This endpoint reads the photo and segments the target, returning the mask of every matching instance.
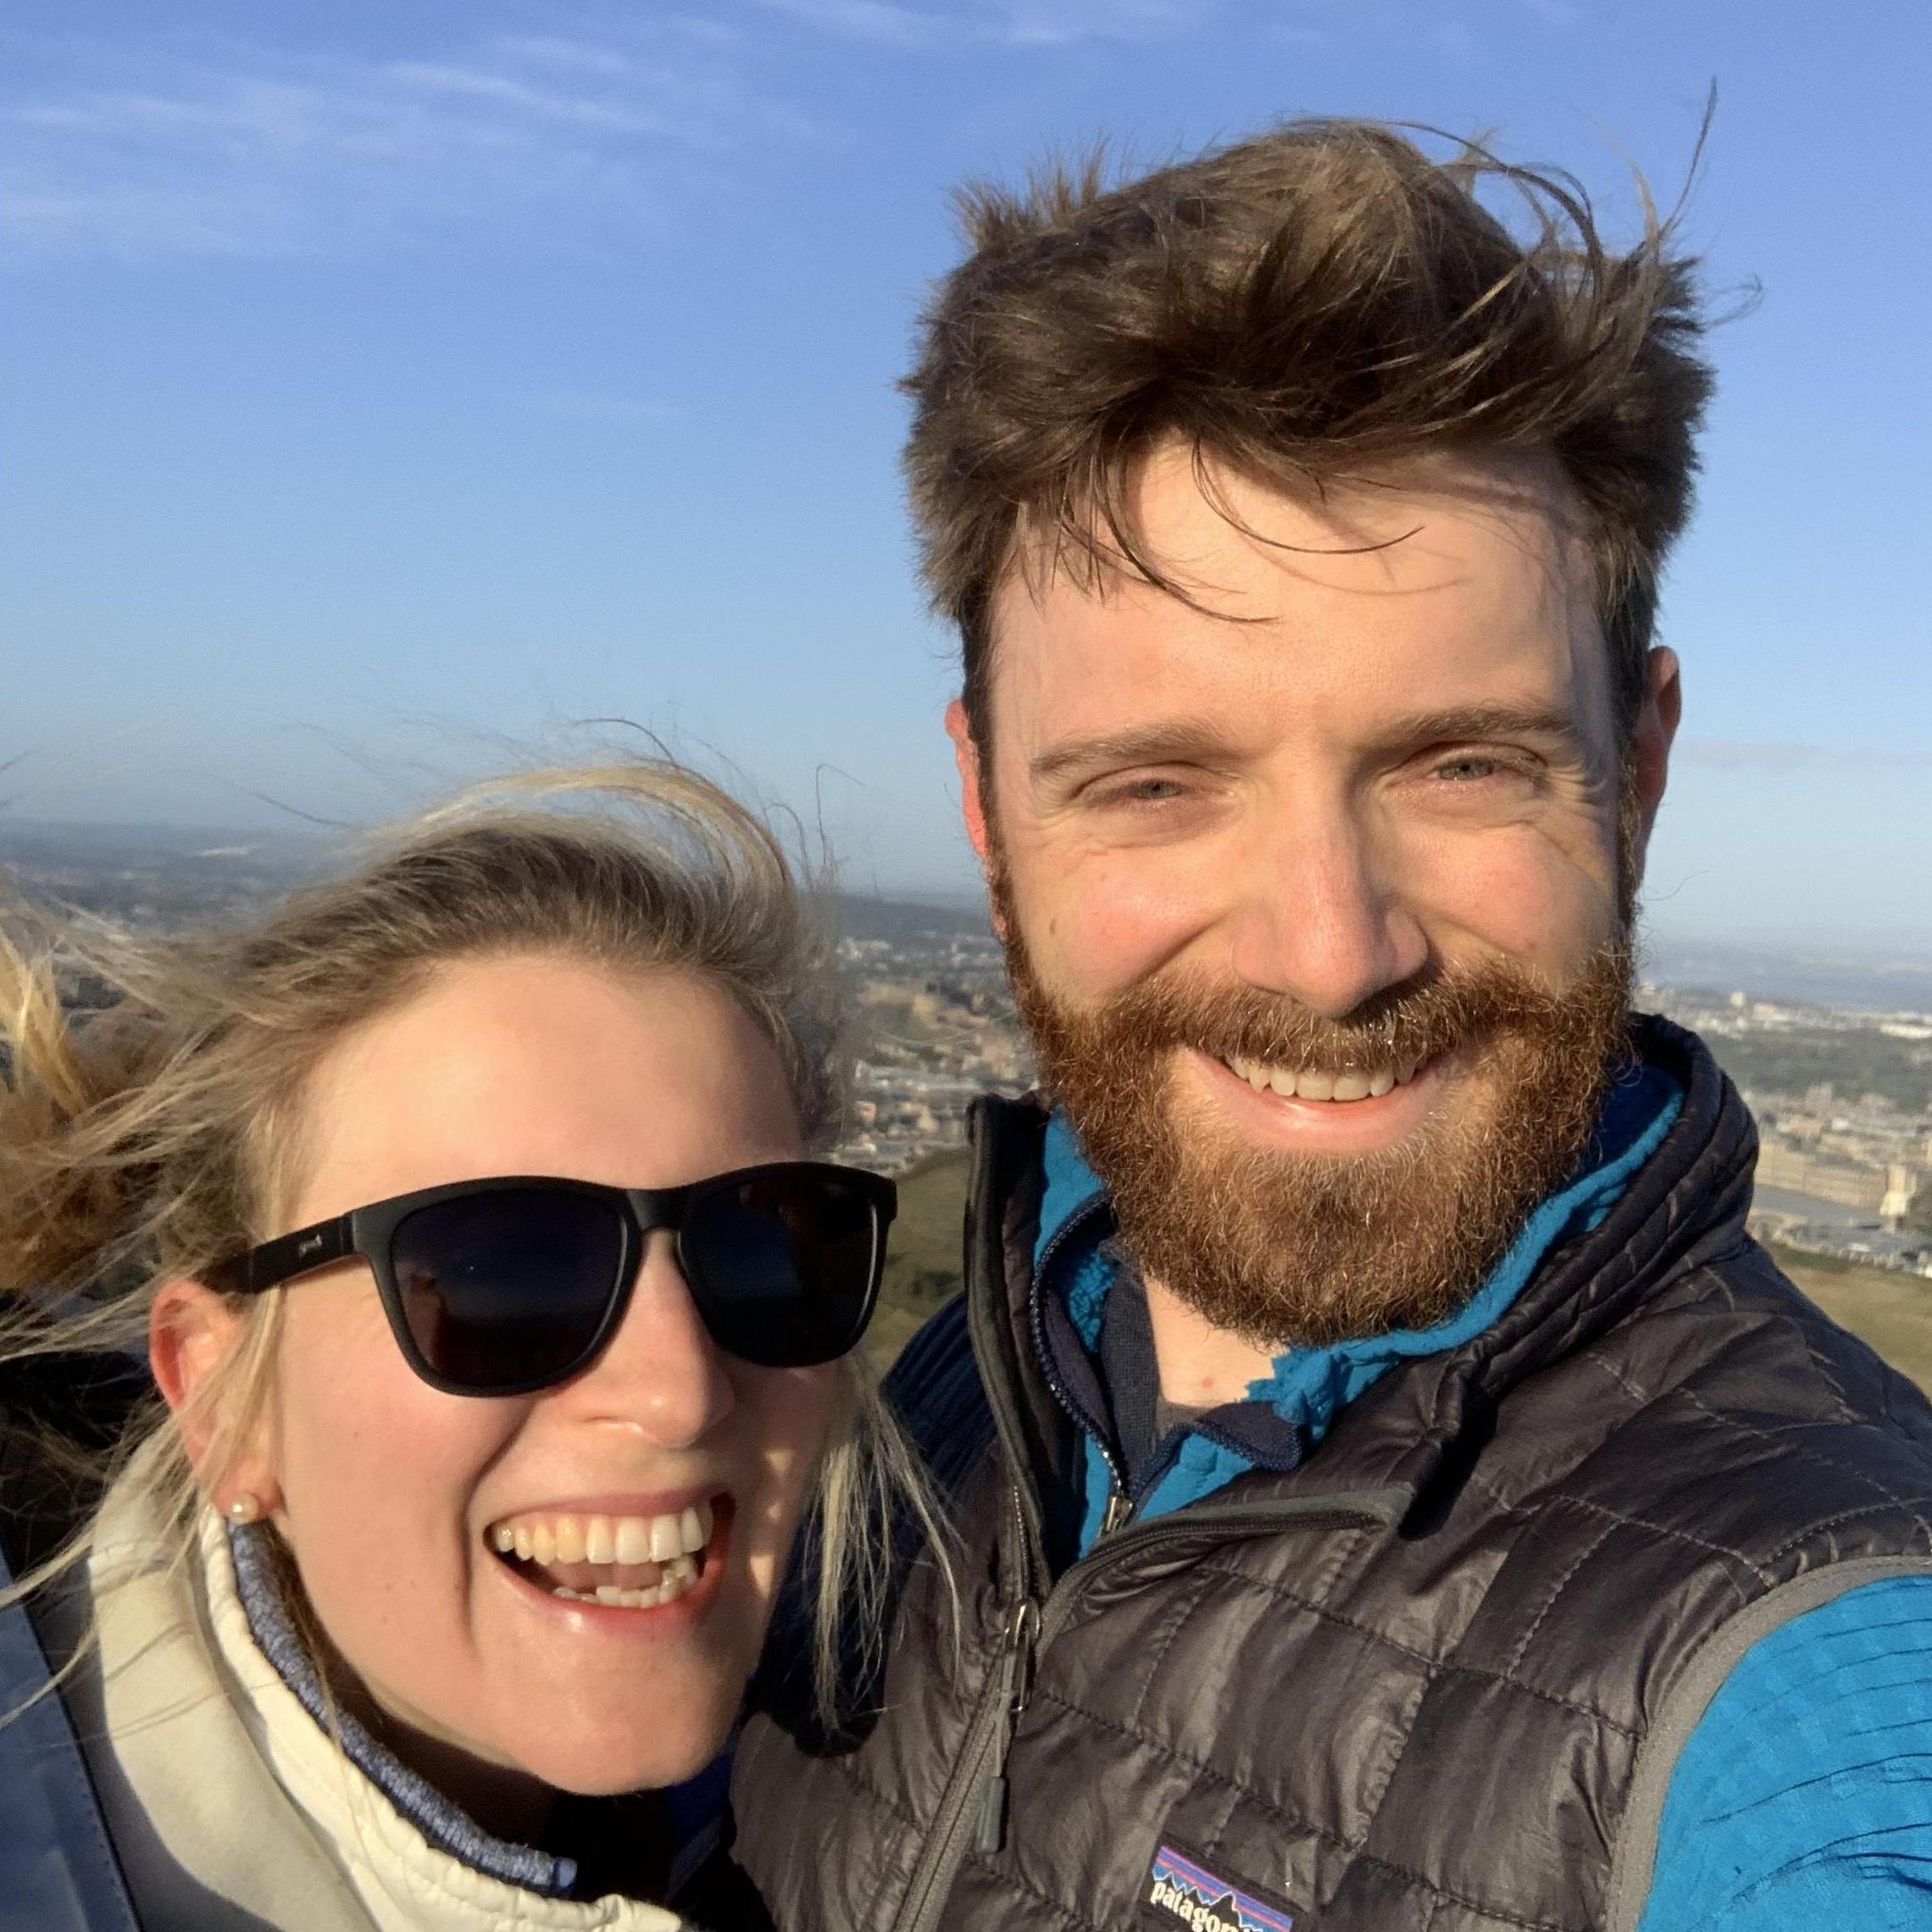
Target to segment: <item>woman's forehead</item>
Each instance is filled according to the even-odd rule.
[[[446,1181],[508,1173],[560,1174],[621,1185],[670,1185],[733,1166],[795,1155],[800,1146],[796,1112],[779,1054],[735,999],[694,974],[667,970],[625,975],[580,962],[545,956],[464,961],[440,969],[419,991],[349,1035],[318,1063],[303,1099],[298,1130],[303,1153],[298,1218],[340,1212],[359,1202]]]

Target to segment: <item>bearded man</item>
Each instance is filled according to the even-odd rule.
[[[780,1658],[739,1752],[741,1854],[786,1932],[1148,1927],[1357,1932],[1932,1924],[1932,1414],[1915,1391],[1803,1300],[1744,1232],[1756,1141],[1740,1102],[1693,1036],[1629,1011],[1635,895],[1680,707],[1677,660],[1652,638],[1662,563],[1688,515],[1696,433],[1708,393],[1691,272],[1658,230],[1615,255],[1564,185],[1474,157],[1442,167],[1398,135],[1357,123],[1302,123],[1119,188],[1062,176],[969,200],[974,253],[938,291],[914,376],[910,478],[930,582],[963,636],[964,687],[948,727],[1044,1092],[977,1113],[966,1292],[913,1342],[891,1390],[947,1496],[958,1541],[904,1566],[885,1663],[830,1730],[806,1718]],[[1527,240],[1485,205],[1495,190],[1528,200]]]

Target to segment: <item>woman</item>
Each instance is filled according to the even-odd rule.
[[[810,1160],[837,1122],[830,982],[781,850],[763,827],[707,783],[668,765],[639,765],[530,777],[466,799],[405,831],[352,878],[301,892],[253,930],[143,947],[121,939],[86,949],[116,997],[89,1018],[63,1011],[51,958],[4,948],[7,1089],[0,1094],[0,1257],[7,1407],[41,1421],[42,1448],[0,1474],[17,1605],[66,1682],[1,1730],[0,1897],[48,1880],[22,1831],[66,1846],[45,1911],[99,1924],[113,1877],[75,1852],[78,1759],[38,1816],[27,1796],[75,1739],[138,1922],[158,1929],[676,1928],[694,1912],[734,1932],[754,1909],[714,1855],[722,1779],[705,1776],[727,1740],[798,1525],[814,1500],[821,1668],[831,1669],[833,1607],[869,1599],[886,1499],[911,1479],[847,1359],[869,1316],[893,1202],[889,1182]],[[104,1499],[62,1546],[73,1493],[51,1460],[81,1452],[111,1437]],[[128,1337],[140,1336],[161,1402],[103,1431]],[[3,1711],[25,1703],[18,1627]]]

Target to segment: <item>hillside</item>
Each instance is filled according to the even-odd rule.
[[[1896,1368],[1932,1395],[1932,1281],[1893,1270],[1868,1268],[1775,1246],[1771,1251],[1778,1263],[1806,1293],[1835,1321],[1859,1336]]]
[[[969,1156],[963,1147],[935,1154],[898,1178],[899,1212],[893,1227],[880,1307],[867,1341],[867,1353],[882,1373],[920,1324],[960,1287],[964,1208]]]
[[[959,1287],[967,1154],[961,1149],[940,1153],[900,1179],[900,1217],[895,1224],[880,1308],[867,1346],[874,1363],[883,1370],[923,1320]],[[1894,1366],[1932,1393],[1932,1282],[1896,1272],[1836,1263],[1784,1249],[1773,1249],[1779,1265],[1829,1316],[1868,1342]]]

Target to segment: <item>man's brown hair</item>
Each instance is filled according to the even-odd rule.
[[[1138,463],[1169,441],[1299,496],[1424,453],[1535,452],[1554,456],[1574,492],[1593,556],[1618,724],[1627,730],[1640,702],[1663,558],[1690,514],[1697,428],[1711,391],[1691,260],[1668,253],[1669,227],[1648,213],[1641,242],[1621,255],[1604,247],[1585,194],[1569,177],[1509,165],[1473,148],[1441,164],[1400,132],[1365,121],[1308,119],[1110,189],[1098,165],[1045,170],[1019,195],[977,185],[959,197],[971,255],[941,283],[924,319],[922,354],[904,386],[915,402],[907,464],[924,574],[935,603],[963,633],[965,707],[976,742],[986,745],[992,595],[1024,543],[1100,569],[1119,565],[1185,598],[1136,537],[1128,506]],[[1513,191],[1530,214],[1524,240],[1478,199],[1484,188]]]

